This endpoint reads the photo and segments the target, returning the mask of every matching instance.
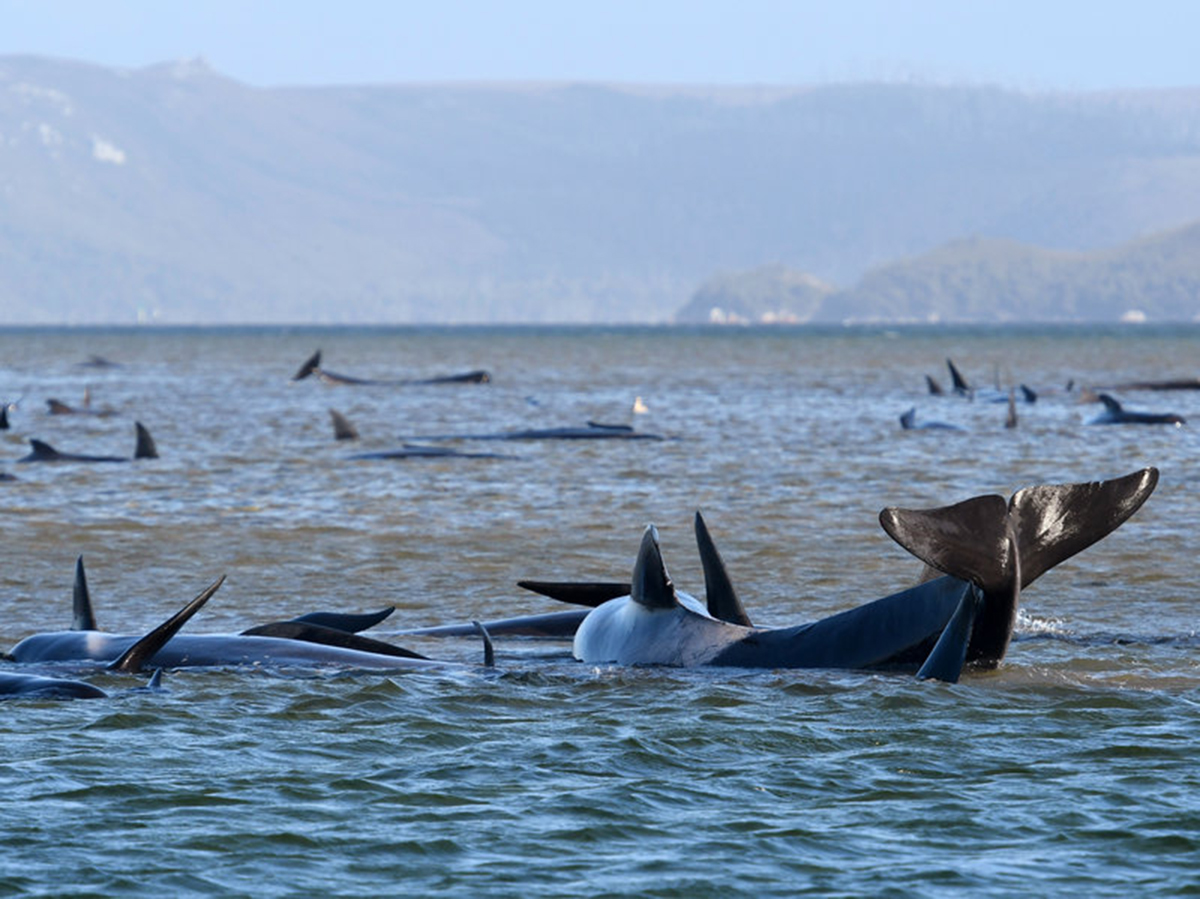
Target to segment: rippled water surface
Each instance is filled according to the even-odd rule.
[[[1155,464],[1162,480],[1146,506],[1115,534],[1043,577],[1026,592],[1017,636],[1002,667],[949,686],[880,673],[603,669],[572,662],[565,643],[498,640],[497,669],[421,674],[199,670],[167,672],[164,693],[135,690],[145,678],[97,675],[111,700],[0,703],[0,895],[731,895],[1192,894],[1200,893],[1200,656],[1196,604],[1200,391],[1119,391],[1127,407],[1185,415],[1184,427],[1088,426],[1100,407],[1080,400],[1080,386],[1199,375],[1200,328],[687,331],[682,329],[0,330],[0,400],[21,400],[0,440],[1,503],[0,643],[69,626],[73,560],[83,554],[101,628],[144,633],[223,572],[229,580],[187,631],[222,633],[319,609],[362,611],[397,605],[378,635],[426,624],[558,610],[515,586],[517,579],[626,579],[645,523],[658,525],[668,566],[681,588],[703,589],[690,518],[701,508],[756,624],[794,624],[909,586],[921,567],[878,528],[882,506],[927,507],[1037,483],[1103,479]],[[513,454],[509,459],[350,460],[349,455],[431,435],[581,424],[590,419],[667,435],[664,441],[448,444]],[[472,386],[336,387],[289,377],[320,346],[327,369],[363,377],[421,377],[487,367],[494,382]],[[925,373],[948,385],[947,356],[983,389],[1025,383],[1041,393],[1006,430],[1004,404],[927,395]],[[129,464],[21,465],[32,436],[69,452],[132,455],[135,419],[150,428],[162,458]],[[433,657],[481,661],[477,640],[404,641]],[[82,405],[85,391],[112,416],[48,416],[46,398]],[[901,431],[897,417],[914,405],[920,418],[960,424],[964,431]],[[334,441],[329,408],[346,414],[363,436],[354,448]],[[93,352],[121,364],[104,370],[80,365]]]

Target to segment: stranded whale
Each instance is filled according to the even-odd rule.
[[[485,370],[473,370],[461,373],[422,379],[367,379],[343,375],[321,368],[321,351],[317,350],[298,370],[291,380],[298,381],[314,374],[324,383],[334,385],[389,386],[410,386],[452,384],[470,384],[489,383],[492,376]]]
[[[61,452],[43,441],[30,438],[31,452],[15,461],[22,463],[47,462],[117,463],[131,461],[130,457],[92,455]],[[150,459],[159,458],[156,446],[147,429],[139,422],[135,422],[137,439],[133,459]]]
[[[1089,422],[1089,424],[1170,424],[1181,425],[1185,423],[1185,418],[1173,413],[1151,413],[1125,410],[1120,402],[1108,394],[1100,393],[1097,398],[1105,405],[1105,410]]]
[[[150,656],[138,659],[138,664],[169,668],[247,666],[278,668],[342,667],[351,669],[416,670],[466,669],[475,667],[464,663],[432,660],[406,650],[337,629],[342,626],[354,626],[365,621],[319,612],[316,622],[300,620],[263,626],[264,630],[256,634],[173,635]],[[73,630],[35,634],[20,641],[8,655],[8,660],[23,663],[87,663],[116,665],[140,643],[137,637],[111,634],[97,630],[81,558],[76,565]],[[484,641],[486,665],[492,654],[490,639],[483,625],[472,625]],[[209,596],[220,585],[219,581],[210,589]]]
[[[823,667],[915,670],[919,676],[955,681],[965,663],[992,668],[1005,656],[1011,638],[1021,591],[1046,571],[1110,533],[1139,508],[1157,484],[1157,470],[1150,468],[1106,482],[1026,487],[1007,501],[996,495],[978,497],[946,508],[922,511],[886,508],[879,517],[886,532],[930,567],[930,576],[917,586],[812,623],[786,628],[755,628],[720,619],[687,594],[676,592],[662,560],[655,528],[646,528],[628,595],[605,602],[588,614],[576,632],[573,651],[578,659],[592,663],[698,665],[787,668]]]

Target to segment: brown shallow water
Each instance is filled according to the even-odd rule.
[[[1195,747],[1200,728],[1195,564],[1200,392],[1121,392],[1127,407],[1179,412],[1195,423],[1179,427],[1088,427],[1098,409],[1062,387],[1195,375],[1200,328],[705,330],[664,329],[0,330],[0,400],[23,398],[0,439],[0,469],[19,478],[0,485],[0,639],[8,647],[27,634],[69,626],[72,562],[83,553],[102,628],[145,631],[222,572],[229,580],[188,630],[221,632],[318,609],[357,611],[398,605],[381,633],[418,625],[553,609],[514,587],[518,578],[626,578],[645,523],[656,523],[675,582],[698,592],[702,584],[690,516],[702,508],[749,610],[759,624],[793,624],[908,586],[920,566],[884,536],[875,517],[884,505],[930,506],[1041,482],[1095,480],[1156,464],[1162,481],[1145,509],[1108,539],[1044,577],[1026,593],[1018,635],[1002,668],[949,687],[875,673],[619,670],[574,664],[560,643],[501,642],[497,673],[429,675],[184,671],[167,674],[168,693],[129,692],[136,679],[97,677],[118,695],[104,702],[10,702],[0,705],[0,796],[5,820],[0,895],[187,894],[710,895],[1044,893],[1195,893],[1200,813]],[[351,461],[346,456],[425,435],[581,424],[588,419],[628,423],[678,440],[455,445],[513,453],[517,459]],[[493,384],[449,387],[334,387],[288,378],[318,345],[331,370],[380,379],[489,368]],[[1042,394],[1007,431],[1003,404],[927,396],[924,374],[946,381],[947,356],[983,387],[1027,383]],[[17,465],[32,436],[73,452],[131,454],[135,418],[152,430],[162,458],[126,465]],[[47,397],[79,405],[86,387],[112,417],[47,416]],[[897,416],[914,404],[921,418],[961,424],[963,432],[901,432]],[[352,419],[363,438],[353,449],[332,440],[330,407]],[[432,655],[476,660],[474,640],[416,644]],[[122,364],[104,370],[79,366],[93,352]],[[638,395],[650,412],[631,415]]]

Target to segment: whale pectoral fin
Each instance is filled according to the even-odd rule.
[[[97,630],[95,618],[86,579],[82,554],[77,559],[75,569],[75,576],[73,588],[73,617],[72,630]]]
[[[673,609],[679,605],[674,586],[666,570],[661,554],[657,531],[653,525],[648,525],[644,533],[632,574],[630,595],[634,602],[648,609]]]
[[[370,628],[380,623],[391,615],[395,610],[395,606],[390,606],[377,612],[357,614],[326,612],[316,612],[296,617],[292,621],[302,623],[309,623],[336,630],[352,633],[357,633]]]
[[[708,613],[716,619],[752,628],[752,623],[737,596],[722,559],[708,530],[701,513],[697,510],[694,520],[695,534],[705,579],[706,598]]]
[[[293,381],[297,381],[307,377],[319,369],[321,358],[321,350],[317,349],[305,362],[291,379]]]
[[[880,512],[880,522],[886,532],[900,545],[928,565],[942,572],[976,584],[986,591],[1004,587],[1018,563],[1012,545],[1008,519],[1008,506],[1003,497],[993,494],[973,498],[951,506],[928,510],[909,510],[890,507]]]
[[[920,679],[933,679],[956,684],[961,675],[977,614],[983,603],[983,596],[977,587],[966,584],[962,598],[933,648],[915,676]]]
[[[1022,587],[1026,587],[1046,571],[1103,538],[1131,517],[1154,491],[1158,480],[1157,468],[1148,467],[1119,478],[1099,482],[1035,486],[1016,491],[1008,505],[1021,560]]]
[[[155,443],[148,430],[139,422],[135,422],[136,434],[136,445],[134,458],[139,459],[154,459],[158,458],[158,454]]]
[[[594,608],[612,599],[630,595],[631,585],[627,582],[556,582],[529,580],[519,580],[517,586],[562,602]]]
[[[131,672],[141,670],[142,666],[160,650],[179,630],[217,591],[226,579],[224,574],[171,617],[137,641],[117,659],[108,666],[108,670]]]

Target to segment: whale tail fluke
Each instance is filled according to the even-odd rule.
[[[128,672],[140,671],[146,662],[148,662],[217,591],[226,579],[224,574],[199,594],[178,612],[137,641],[117,659],[108,666],[108,670]]]
[[[1156,488],[1159,474],[1156,468],[1148,467],[1118,478],[1103,481],[1058,485],[1042,485],[1022,489],[1015,493],[1009,503],[1009,512],[1021,557],[1022,587],[1026,587],[1045,572],[1108,535],[1136,512]]]
[[[148,430],[139,422],[135,422],[136,433],[137,437],[134,458],[137,459],[156,459],[159,457],[155,443]]]
[[[73,589],[73,617],[72,630],[98,630],[91,601],[84,568],[83,558],[81,554],[76,561]]]
[[[350,613],[316,612],[300,616],[291,620],[302,623],[308,623],[349,633],[358,633],[371,628],[380,623],[391,615],[395,610],[394,604],[377,612],[356,614]]]

